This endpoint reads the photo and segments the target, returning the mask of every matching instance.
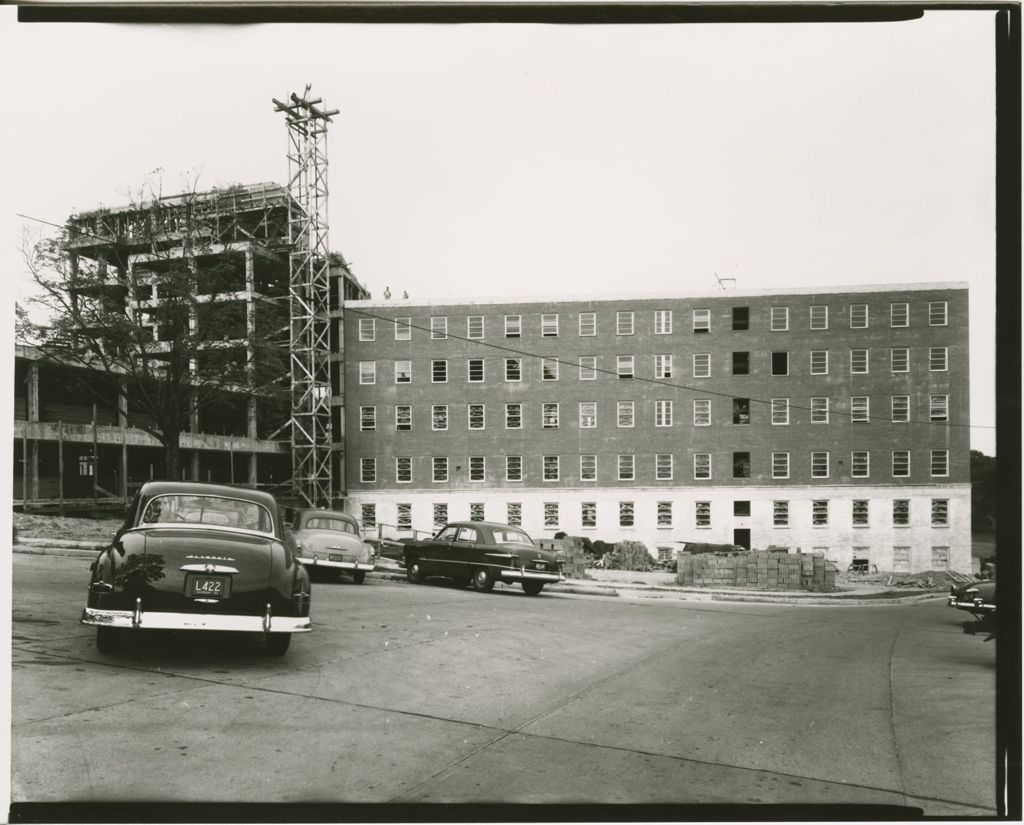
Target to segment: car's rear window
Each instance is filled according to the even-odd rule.
[[[318,529],[357,534],[356,527],[351,523],[345,520],[327,517],[314,517],[307,520],[305,524],[305,528],[310,529]]]
[[[533,545],[532,541],[528,535],[518,530],[502,528],[493,530],[493,536],[495,544],[514,544]]]
[[[190,524],[199,524],[234,527],[274,535],[273,520],[269,511],[262,505],[244,500],[202,495],[167,494],[154,497],[147,504],[140,520],[140,526]]]

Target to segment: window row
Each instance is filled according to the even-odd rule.
[[[411,317],[400,317],[390,320],[363,317],[358,320],[358,337],[360,341],[376,341],[378,321],[383,329],[392,328],[394,340],[411,340],[413,327]],[[867,329],[871,323],[869,303],[854,303],[848,305],[841,324],[852,329]],[[830,318],[830,305],[810,305],[806,315],[806,328],[812,330],[827,330],[836,323]],[[789,331],[791,321],[791,306],[778,305],[768,307],[767,319],[770,331]],[[575,334],[583,337],[596,336],[598,332],[597,312],[565,313],[569,318],[576,317]],[[539,313],[540,337],[558,337],[566,332],[560,313]],[[631,310],[615,311],[613,332],[619,336],[636,334],[638,312]],[[452,336],[475,340],[485,338],[487,318],[483,315],[468,315],[465,320],[465,333],[451,332]],[[693,308],[689,315],[689,331],[697,334],[711,332],[713,311],[709,308]],[[928,326],[947,326],[949,322],[948,301],[928,301],[926,314]],[[910,306],[908,302],[889,303],[888,320],[890,328],[910,327]],[[668,335],[673,333],[674,311],[670,309],[653,310],[652,330],[655,335]],[[519,338],[523,336],[523,314],[505,314],[499,327],[504,338]],[[739,306],[730,310],[730,328],[735,331],[750,329],[751,307]],[[449,316],[430,316],[429,321],[430,339],[443,340],[449,338]]]

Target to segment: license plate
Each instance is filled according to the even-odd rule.
[[[335,554],[331,553],[333,554],[329,554],[329,560],[333,562],[340,562],[345,561],[345,556],[342,554]]]
[[[189,575],[186,579],[186,595],[193,598],[220,599],[227,598],[230,594],[230,577],[213,575]]]

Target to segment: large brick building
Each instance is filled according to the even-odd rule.
[[[684,542],[716,542],[820,552],[844,567],[856,558],[888,570],[970,569],[968,291],[964,283],[936,283],[759,292],[724,291],[639,298],[489,300],[426,304],[403,300],[359,300],[346,303],[344,328],[346,509],[388,535],[422,535],[447,520],[474,518],[519,523],[537,538],[561,531],[608,541],[635,539],[667,557]]]

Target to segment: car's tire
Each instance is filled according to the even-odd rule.
[[[488,592],[492,590],[495,582],[494,577],[490,570],[486,568],[477,568],[473,574],[473,585],[475,589],[481,592]]]
[[[545,582],[529,581],[522,581],[522,587],[525,593],[530,596],[537,596],[542,590]]]
[[[413,557],[406,559],[406,567],[407,577],[410,582],[416,584],[421,584],[425,581],[425,577],[422,571],[418,558]]]
[[[266,636],[266,649],[268,654],[275,656],[281,656],[285,654],[289,648],[291,640],[291,633],[268,633]]]
[[[96,647],[97,651],[103,654],[114,654],[120,649],[120,629],[113,627],[96,627]]]
[[[352,576],[353,582],[356,584],[362,584],[365,579],[366,572],[361,570],[357,571],[353,571]]]

